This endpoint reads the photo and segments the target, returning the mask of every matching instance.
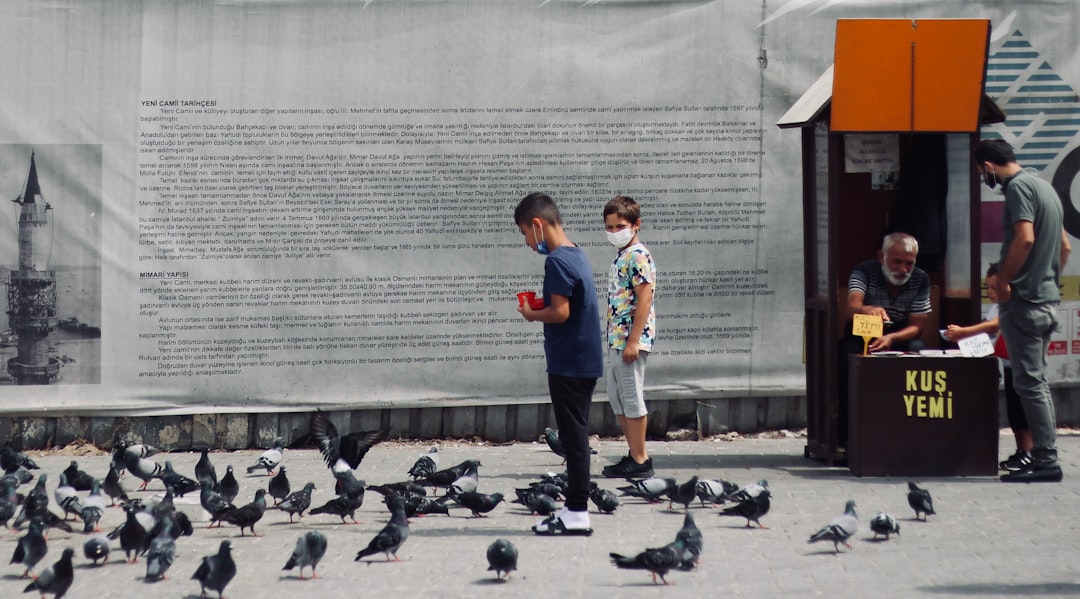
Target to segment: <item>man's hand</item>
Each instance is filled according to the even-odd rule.
[[[885,322],[890,322],[890,318],[886,309],[879,306],[866,306],[864,305],[861,310],[861,313],[865,315],[878,316]]]
[[[893,339],[892,335],[886,335],[875,339],[869,344],[868,349],[870,351],[882,351],[890,348]]]
[[[639,354],[639,348],[637,343],[627,342],[626,346],[622,353],[621,358],[624,363],[631,363],[635,362]]]

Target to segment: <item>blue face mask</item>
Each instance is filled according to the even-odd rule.
[[[542,237],[537,243],[536,252],[541,255],[547,255],[551,253],[546,242],[543,238],[543,231],[541,228],[539,237]]]

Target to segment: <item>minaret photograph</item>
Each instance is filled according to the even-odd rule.
[[[8,292],[8,320],[10,329],[17,335],[17,356],[8,360],[7,370],[19,385],[37,385],[58,381],[61,364],[60,359],[49,356],[49,335],[57,328],[56,303],[56,272],[48,269],[48,261],[51,250],[51,235],[49,216],[52,207],[43,198],[38,179],[34,154],[32,153],[24,192],[12,201],[20,205],[18,221],[18,269],[11,270]]]

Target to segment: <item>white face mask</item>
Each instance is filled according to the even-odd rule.
[[[628,227],[615,232],[606,232],[608,241],[614,246],[618,248],[622,248],[628,245],[634,237],[636,233],[633,229]]]

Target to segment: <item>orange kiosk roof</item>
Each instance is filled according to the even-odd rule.
[[[975,132],[979,126],[989,42],[990,21],[985,19],[839,19],[837,23],[832,91],[830,128],[834,131],[958,132]]]

